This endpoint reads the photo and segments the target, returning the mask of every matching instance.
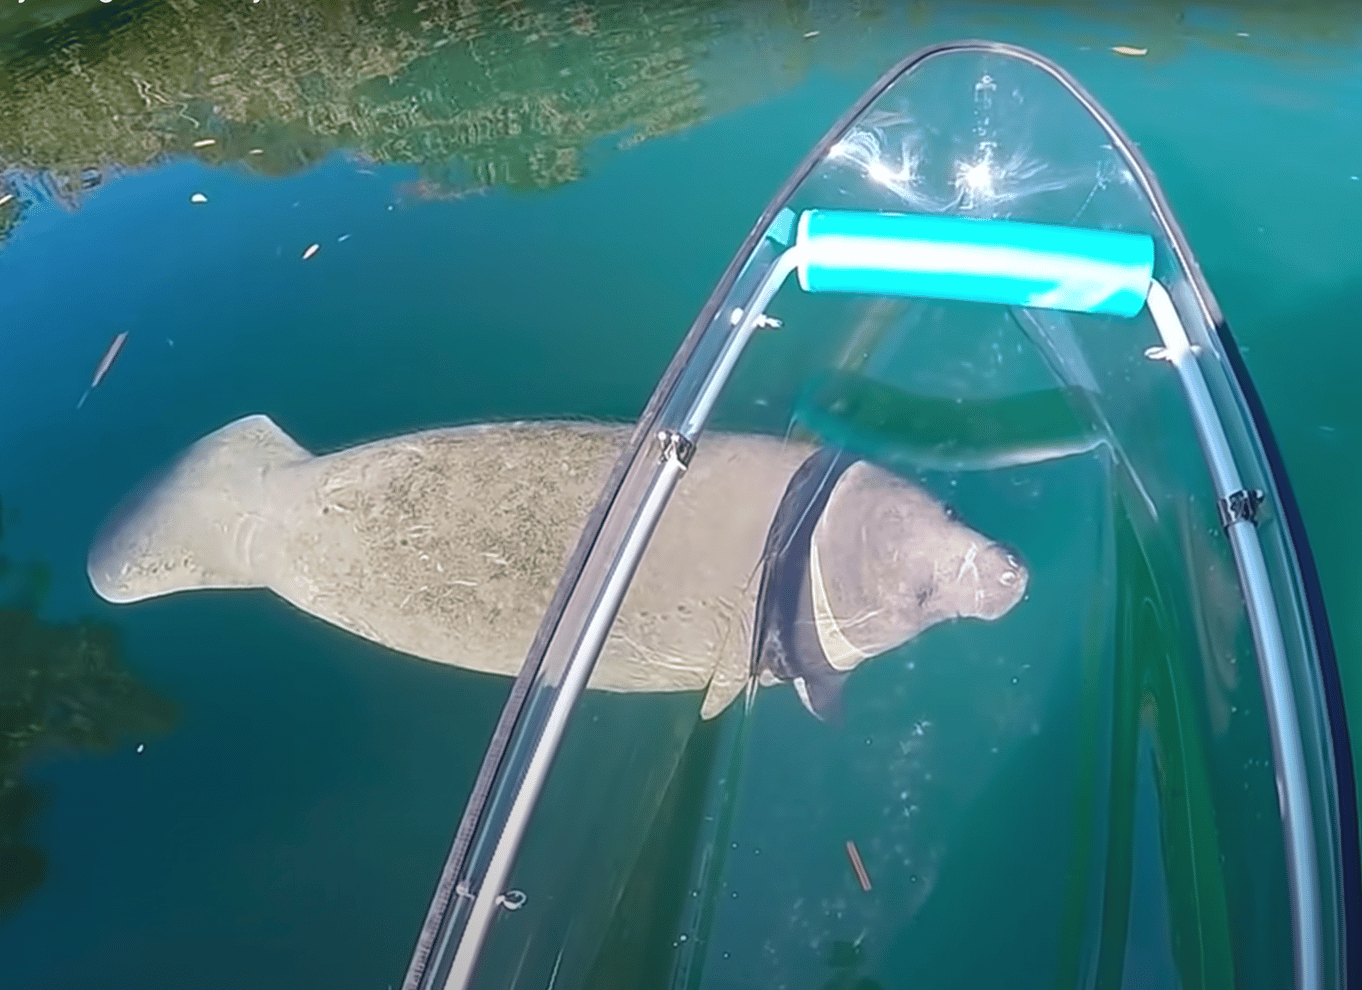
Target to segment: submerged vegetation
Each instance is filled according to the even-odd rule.
[[[125,669],[116,627],[85,618],[68,624],[39,617],[48,581],[47,569],[39,563],[17,564],[0,550],[0,919],[10,914],[44,881],[47,859],[32,837],[45,797],[40,787],[21,778],[22,770],[37,757],[54,752],[105,753],[133,738],[144,738],[169,731],[177,720],[177,706]],[[5,520],[0,509],[0,528]]]

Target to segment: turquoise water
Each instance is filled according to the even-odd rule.
[[[117,625],[120,662],[174,711],[143,701],[108,753],[65,752],[40,742],[24,752],[23,780],[46,799],[21,839],[45,857],[45,875],[0,925],[6,986],[395,986],[507,683],[390,654],[290,609],[265,592],[200,593],[115,608],[89,590],[83,560],[96,524],[117,498],[184,445],[239,415],[265,411],[307,448],[321,451],[434,425],[506,418],[633,418],[749,225],[810,144],[890,63],[928,41],[978,35],[1025,44],[1061,61],[1115,114],[1155,167],[1239,341],[1282,445],[1315,547],[1351,702],[1362,705],[1356,532],[1347,515],[1361,422],[1352,375],[1362,356],[1352,325],[1362,306],[1362,82],[1361,17],[1344,7],[1270,19],[1135,5],[1094,18],[1079,5],[990,6],[971,16],[931,14],[925,6],[704,4],[661,12],[644,5],[585,5],[561,16],[527,7],[435,5],[409,18],[346,3],[255,5],[108,4],[50,34],[7,35],[0,154],[11,202],[1,206],[0,492],[6,556],[50,569],[40,618],[62,624],[86,616]],[[81,410],[74,408],[110,338],[126,329],[129,342]],[[1142,58],[1112,54],[1113,43],[1149,48]],[[104,177],[82,191],[82,168]]]

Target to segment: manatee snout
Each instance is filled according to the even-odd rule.
[[[1025,595],[1029,580],[1029,573],[1018,551],[1004,541],[990,541],[976,553],[973,563],[979,575],[975,589],[975,610],[969,614],[987,620],[997,619],[1011,610]]]
[[[956,536],[967,537],[962,541],[951,539],[934,554],[909,557],[911,564],[898,572],[892,583],[885,583],[886,612],[903,613],[902,622],[922,626],[953,618],[971,618],[991,621],[1003,617],[1017,605],[1026,594],[1029,580],[1029,572],[1019,553],[1011,546],[963,528]]]

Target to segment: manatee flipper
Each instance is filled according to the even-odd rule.
[[[825,671],[817,671],[806,677],[802,676],[795,679],[793,686],[801,702],[808,711],[821,721],[833,725],[841,725],[843,716],[843,687],[848,674],[829,668]]]
[[[792,684],[804,706],[819,720],[835,719],[840,711],[840,693],[846,674],[832,667],[817,635],[809,563],[813,530],[839,478],[858,459],[844,451],[823,447],[810,456],[791,477],[769,530],[762,555],[762,574],[756,606],[750,679],[755,683],[765,672]]]

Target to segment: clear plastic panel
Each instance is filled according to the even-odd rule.
[[[1041,59],[1005,46],[962,42],[909,58],[827,139],[771,210],[692,331],[636,434],[627,471],[606,496],[523,678],[531,715],[563,699],[564,673],[640,507],[670,492],[591,677],[561,738],[522,716],[475,824],[448,944],[457,940],[532,760],[559,744],[496,903],[468,985],[480,987],[736,987],[1294,985],[1293,912],[1271,731],[1244,594],[1192,415],[1148,310],[1133,319],[955,302],[806,293],[790,278],[776,292],[721,392],[685,471],[668,467],[663,435],[705,422],[695,409],[802,211],[814,208],[948,214],[1141,232],[1156,239],[1156,269],[1191,338],[1246,486],[1266,493],[1259,529],[1286,648],[1308,781],[1319,926],[1311,931],[1323,985],[1338,985],[1343,944],[1337,795],[1313,631],[1276,487],[1218,334],[1219,312],[1140,156],[1073,81]]]

